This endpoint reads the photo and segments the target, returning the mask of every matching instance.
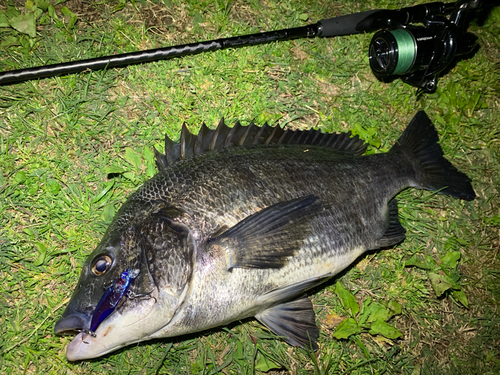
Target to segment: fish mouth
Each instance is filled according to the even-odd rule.
[[[90,320],[90,315],[77,311],[61,318],[61,319],[55,323],[54,332],[59,335],[75,335],[71,341],[66,347],[66,356],[69,361],[78,361],[92,358],[103,355],[111,350],[102,341],[102,337],[98,338],[89,334]]]
[[[143,324],[143,320],[152,312],[156,304],[157,298],[151,298],[138,305],[128,306],[126,303],[117,313],[116,311],[103,321],[98,327],[95,332],[89,332],[90,324],[93,314],[92,309],[77,310],[71,309],[58,320],[54,327],[54,332],[59,335],[73,335],[72,340],[66,345],[66,358],[70,361],[80,361],[100,357],[120,348],[127,345],[144,340],[147,335],[144,331],[148,327]]]
[[[54,332],[59,335],[70,334],[74,334],[79,332],[86,331],[89,326],[90,322],[90,316],[83,313],[76,312],[62,318],[56,323],[54,328]]]
[[[71,342],[67,345],[66,350],[66,358],[70,361],[79,361],[98,357],[106,354],[120,347],[116,346],[107,347],[105,343],[103,343],[95,338],[84,332],[79,332]]]

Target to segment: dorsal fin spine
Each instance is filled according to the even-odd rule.
[[[278,130],[280,130],[282,129],[278,126],[274,126],[276,127],[272,127],[272,131],[269,136],[265,139],[264,144],[269,144],[275,136],[277,134]],[[263,125],[265,126],[268,125],[267,122]]]
[[[224,142],[224,148],[230,147],[232,140],[232,138],[238,128],[242,126],[240,124],[238,121],[229,131],[229,132]]]
[[[180,141],[179,143],[180,147],[179,154],[180,152],[180,160],[185,159],[185,152],[187,132],[189,132],[187,128],[186,123],[183,123],[181,132]]]
[[[194,145],[194,154],[196,155],[202,153],[201,144],[201,136],[200,136],[203,132],[203,128],[207,126],[206,125],[204,121],[201,126],[200,130],[196,138]]]
[[[287,135],[287,134],[290,130],[288,129],[284,131],[280,137],[277,142],[277,144],[282,144],[282,143]]]
[[[258,144],[259,144],[259,139],[264,132],[267,128],[268,127],[267,124],[264,124],[263,126],[259,128],[259,130],[256,134],[251,144],[253,145]],[[253,123],[253,120],[252,121]]]
[[[223,127],[225,126],[224,119],[222,117],[216,129],[211,141],[209,151],[216,149],[217,140],[221,132]]]
[[[246,127],[246,130],[241,138],[238,143],[239,146],[242,146],[244,143],[252,127],[254,125],[252,121],[249,126]]]
[[[289,145],[294,144],[309,146],[321,146],[330,148],[353,155],[361,155],[366,149],[366,144],[357,136],[352,137],[351,133],[322,133],[318,130],[312,129],[304,131],[293,131],[289,129],[285,130],[277,126],[272,127],[265,123],[262,127],[258,127],[253,121],[247,126],[242,126],[238,120],[232,128],[227,127],[223,117],[214,131],[210,129],[203,123],[197,136],[190,132],[185,123],[183,122],[179,143],[173,141],[165,135],[165,155],[155,150],[156,163],[160,171],[165,170],[179,160],[187,159],[193,156],[208,152],[236,146],[247,146],[263,144]]]
[[[172,155],[172,151],[175,150],[176,143],[173,141],[167,136],[165,138],[165,156],[167,164],[170,165],[174,162],[174,156]]]

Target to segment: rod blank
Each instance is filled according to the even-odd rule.
[[[197,54],[210,51],[254,45],[306,37],[315,37],[318,33],[318,24],[313,24],[302,27],[259,33],[200,42],[168,47],[102,57],[88,59],[10,71],[0,73],[0,85],[12,84],[39,78],[43,78],[76,73],[88,70],[95,70],[106,69],[178,57]]]

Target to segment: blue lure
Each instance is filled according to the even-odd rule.
[[[96,337],[95,331],[98,327],[108,316],[114,312],[117,307],[123,303],[124,299],[128,296],[129,290],[128,290],[132,282],[139,274],[140,270],[136,269],[126,269],[118,279],[113,282],[113,285],[106,289],[103,295],[97,305],[92,317],[90,329],[88,332],[92,337]]]

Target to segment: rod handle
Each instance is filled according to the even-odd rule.
[[[373,15],[375,13],[381,10],[370,10],[362,12],[333,18],[329,19],[325,19],[318,22],[319,30],[318,36],[323,37],[329,37],[347,35],[361,33],[370,30],[360,29],[356,26],[368,17]]]

